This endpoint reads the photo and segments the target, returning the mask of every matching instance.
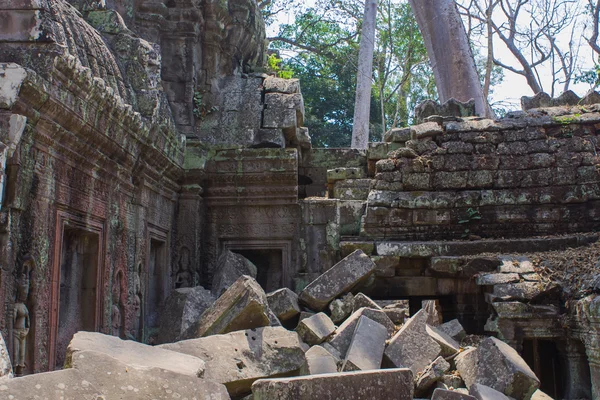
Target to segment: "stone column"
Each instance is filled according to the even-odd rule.
[[[202,186],[192,184],[183,186],[179,198],[179,208],[177,218],[177,236],[175,242],[177,246],[175,250],[177,252],[176,257],[178,261],[173,264],[173,269],[172,273],[176,277],[179,272],[180,266],[183,263],[182,258],[187,253],[190,259],[185,262],[190,265],[190,270],[193,280],[193,286],[200,285],[200,268],[201,264],[199,247],[200,248],[203,220],[202,209],[203,205],[201,196],[203,192]]]
[[[563,398],[590,398],[590,369],[583,344],[579,340],[569,338],[564,342],[557,342],[560,355],[565,367],[563,372],[564,376],[563,384],[565,384]]]

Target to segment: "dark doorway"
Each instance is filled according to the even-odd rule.
[[[97,317],[96,313],[97,307],[99,240],[99,235],[84,230],[66,227],[64,231],[63,236],[60,270],[60,283],[58,321],[58,335],[56,349],[56,367],[61,369],[64,363],[67,346],[75,333],[79,331],[97,331]]]
[[[523,358],[534,372],[541,382],[540,390],[547,394],[553,398],[563,398],[564,389],[563,388],[563,370],[557,346],[555,342],[551,340],[537,339],[527,339],[523,341]]]
[[[253,263],[257,268],[257,281],[266,292],[270,292],[283,287],[282,276],[282,263],[283,265],[282,251],[278,249],[265,249],[237,250],[233,249],[231,250],[245,257]]]

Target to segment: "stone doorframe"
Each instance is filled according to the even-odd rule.
[[[284,240],[255,239],[251,240],[222,240],[222,247],[221,251],[228,250],[232,251],[241,250],[280,250],[282,253],[282,263],[281,280],[282,287],[291,287],[290,275],[291,263],[291,240]]]
[[[51,274],[51,301],[49,313],[49,343],[48,362],[50,371],[55,369],[56,357],[56,351],[58,335],[58,326],[60,295],[60,281],[61,261],[63,250],[63,235],[67,227],[81,230],[98,235],[98,262],[96,288],[95,320],[94,323],[96,332],[102,326],[103,316],[102,312],[103,286],[103,282],[105,250],[105,230],[104,221],[92,218],[88,215],[86,219],[82,218],[78,213],[63,209],[58,209],[56,217],[56,225],[54,245],[54,256],[52,261]]]

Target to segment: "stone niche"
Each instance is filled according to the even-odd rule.
[[[78,331],[97,331],[101,324],[102,276],[100,272],[103,265],[104,231],[104,226],[102,222],[85,220],[73,213],[66,211],[58,211],[56,239],[55,246],[56,251],[52,269],[52,306],[50,312],[50,365],[62,368],[67,347],[73,335]]]

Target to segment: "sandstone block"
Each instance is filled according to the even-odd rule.
[[[270,313],[266,296],[263,290],[255,280],[248,276],[242,276],[208,309],[202,315],[201,319],[190,327],[181,337],[188,339],[201,337],[216,334],[222,334],[234,331],[261,327],[270,325]]]
[[[321,312],[310,317],[300,321],[296,329],[302,340],[310,345],[314,345],[322,343],[325,340],[335,331],[336,327],[329,317],[324,313]]]
[[[520,279],[519,274],[515,273],[495,273],[497,274],[492,274],[478,275],[476,279],[476,285],[492,285],[509,283],[518,282]]]
[[[230,398],[225,385],[206,379],[200,379],[176,373],[160,368],[151,368],[133,365],[118,360],[106,354],[89,350],[77,352],[72,361],[72,368],[76,370],[108,399],[137,399],[141,400],[150,399],[196,398],[209,400],[226,399]]]
[[[550,396],[538,389],[534,393],[531,398],[531,400],[554,400]]]
[[[453,390],[435,389],[431,398],[431,400],[476,400],[476,398],[472,396],[458,392]]]
[[[341,371],[371,370],[380,368],[386,341],[389,336],[386,328],[382,325],[364,316],[361,316],[356,326],[349,349],[346,354]]]
[[[353,312],[357,311],[359,309],[364,307],[378,310],[382,310],[380,306],[367,296],[362,293],[358,293],[354,298],[354,303]]]
[[[318,345],[315,345],[308,350],[305,354],[306,358],[306,363],[301,370],[301,375],[310,375],[334,373],[338,372],[338,364],[339,360],[333,354],[323,347]]]
[[[182,333],[186,332],[189,327],[200,320],[203,313],[207,309],[215,302],[215,298],[210,291],[200,286],[192,288],[184,288],[173,290],[166,300],[160,318],[160,327],[158,335],[158,342],[163,343],[174,342],[180,340]]]
[[[438,300],[424,300],[422,303],[422,308],[426,311],[428,315],[428,319],[427,323],[432,326],[439,326],[443,322],[443,318],[440,304]]]
[[[337,324],[344,321],[353,311],[354,305],[354,297],[352,293],[349,293],[339,299],[334,300],[329,304],[329,308],[332,321]]]
[[[508,283],[495,285],[492,293],[494,298],[500,298],[505,301],[513,300],[522,301],[528,301],[533,299],[538,296],[542,295],[545,291],[557,287],[554,285],[547,287],[542,283],[538,282],[518,282],[516,283]]]
[[[377,399],[413,400],[413,373],[407,369],[385,369],[387,370],[364,371],[328,374],[291,378],[285,378],[258,380],[253,384],[252,389],[254,400],[342,400]]]
[[[196,357],[159,348],[128,340],[123,340],[117,337],[93,332],[85,332],[81,331],[76,333],[69,344],[66,357],[65,365],[70,366],[79,353],[83,351],[90,350],[106,354],[124,363],[136,366],[155,368],[159,368],[183,375],[195,377],[201,377],[204,373],[205,369],[205,365],[204,361]]]
[[[0,385],[0,398],[5,399],[45,399],[86,400],[97,400],[100,392],[97,388],[93,386],[86,376],[74,369],[65,369],[63,370],[30,375],[23,377],[4,380]]]
[[[392,142],[395,143],[404,143],[412,139],[412,133],[410,128],[393,128],[385,133],[384,137],[384,141],[388,143]]]
[[[441,349],[440,345],[428,335],[426,330],[427,312],[421,309],[403,325],[399,332],[394,335],[384,353],[387,360],[395,367],[406,367],[411,369],[415,375],[426,367],[436,358],[440,355]]]
[[[253,143],[251,148],[285,148],[285,138],[282,129],[259,129],[256,133]]]
[[[466,336],[466,332],[458,320],[454,319],[439,326],[438,329],[454,339],[459,342]]]
[[[298,315],[301,311],[298,302],[298,296],[294,292],[287,288],[283,288],[267,294],[267,299],[269,307],[280,321],[286,321]]]
[[[427,334],[440,345],[441,349],[441,355],[444,357],[449,357],[457,354],[460,349],[460,344],[455,340],[451,337],[435,327],[428,325],[427,324],[426,329]]]
[[[219,297],[235,282],[243,275],[246,275],[256,279],[257,275],[257,267],[250,261],[241,255],[230,251],[231,250],[224,250],[217,261],[217,263],[213,278],[211,291],[215,296]]]
[[[355,312],[341,325],[337,328],[333,335],[328,341],[328,343],[339,351],[341,357],[345,357],[352,340],[358,322],[362,316],[364,316],[384,326],[387,330],[388,338],[392,335],[395,329],[395,326],[384,312],[377,310],[365,308],[361,308]]]
[[[231,396],[239,396],[250,391],[251,384],[257,379],[297,373],[305,362],[305,357],[297,334],[280,327],[266,327],[234,332],[222,335],[215,335],[203,338],[180,341],[180,342],[162,345],[161,348],[203,359],[206,363],[205,379],[210,380],[224,384]]]
[[[509,400],[509,398],[502,393],[490,387],[480,384],[475,384],[470,387],[469,394],[474,397],[478,400]]]
[[[371,275],[374,271],[376,266],[366,254],[362,250],[357,250],[342,260],[312,282],[300,293],[299,300],[314,310],[320,311],[326,308],[329,303],[335,298],[344,293],[348,292]]]
[[[426,368],[416,381],[415,396],[425,396],[429,390],[437,381],[441,379],[444,375],[450,368],[450,364],[442,357],[438,357],[428,366]]]
[[[285,79],[272,76],[268,76],[264,81],[264,88],[266,92],[270,92],[283,93],[289,94],[300,93],[300,84],[298,79]]]
[[[495,338],[491,337],[483,340],[478,348],[468,350],[460,354],[455,360],[457,369],[469,389],[476,384],[484,385],[501,392],[508,396],[520,399],[529,399],[540,385],[540,381],[526,363],[514,349],[505,343]]]

